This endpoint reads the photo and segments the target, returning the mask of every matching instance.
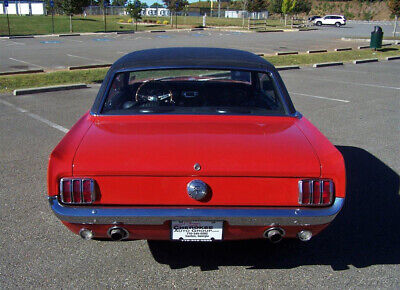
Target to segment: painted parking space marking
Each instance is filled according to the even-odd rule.
[[[27,110],[14,105],[14,104],[8,102],[4,100],[0,99],[0,103],[13,108],[18,111],[18,112],[23,113],[34,119],[43,123],[47,125],[64,133],[66,133],[70,130],[66,128],[53,122],[38,115],[30,112]]]
[[[66,40],[76,42],[83,43],[84,41],[72,39],[70,38],[69,38]]]
[[[193,33],[195,34],[191,34],[191,36],[196,37],[206,37],[207,35],[203,33]]]
[[[17,45],[21,45],[25,46],[26,44],[21,42],[17,42],[9,40],[9,42],[12,42],[8,44],[5,46]]]
[[[42,66],[38,65],[28,62],[21,60],[20,60],[13,58],[10,57],[9,59],[14,61],[26,64],[33,66],[40,67],[38,68],[46,69]]]
[[[348,103],[351,101],[347,100],[339,99],[326,97],[320,96],[311,95],[307,94],[292,92],[288,92],[291,94],[302,96],[304,96],[314,98],[327,100],[339,102]]]
[[[400,90],[400,87],[385,86],[376,84],[368,84],[364,83],[352,82],[336,80],[321,78],[313,78],[314,80],[318,80],[332,82],[346,84],[361,86],[372,87],[376,88],[380,88],[396,90]]]
[[[92,39],[92,41],[100,42],[104,42],[113,41],[113,39],[107,38],[94,38],[96,39]]]
[[[47,44],[58,44],[62,43],[62,41],[54,40],[49,40],[45,41],[40,41],[40,43]]]

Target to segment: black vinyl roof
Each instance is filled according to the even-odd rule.
[[[124,69],[157,68],[179,67],[202,68],[238,68],[250,70],[274,70],[274,66],[264,59],[252,53],[240,50],[220,48],[194,47],[172,47],[168,48],[150,49],[137,51],[130,53],[122,57],[113,64],[109,71],[113,72]]]
[[[220,48],[196,47],[173,47],[169,48],[150,49],[137,51],[127,54],[119,59],[112,65],[104,79],[90,113],[96,114],[100,113],[101,107],[104,102],[107,86],[116,72],[123,70],[128,70],[173,69],[186,68],[189,69],[227,69],[257,71],[268,71],[274,74],[282,93],[283,100],[286,104],[289,113],[294,113],[295,109],[284,84],[278,72],[273,65],[263,58],[252,53],[240,50]]]

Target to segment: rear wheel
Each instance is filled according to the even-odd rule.
[[[321,21],[317,21],[316,24],[316,26],[321,26],[322,24],[322,22]]]
[[[341,23],[340,22],[336,22],[335,25],[337,27],[341,27]]]

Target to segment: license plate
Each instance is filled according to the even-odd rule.
[[[223,228],[223,221],[171,221],[171,234],[172,240],[189,241],[207,241],[222,240]]]

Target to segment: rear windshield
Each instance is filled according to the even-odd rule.
[[[182,70],[158,70],[125,72],[117,73],[113,80],[102,108],[102,114],[111,115],[163,114],[208,114],[249,115],[281,115],[285,113],[275,82],[269,73],[263,73],[246,71],[220,70]]]

